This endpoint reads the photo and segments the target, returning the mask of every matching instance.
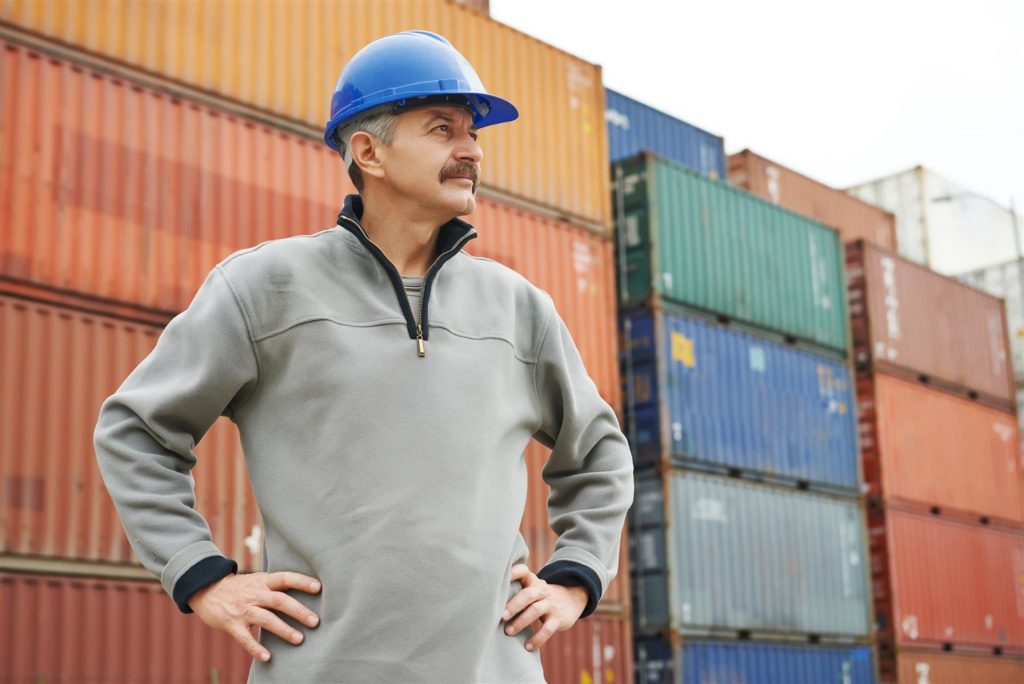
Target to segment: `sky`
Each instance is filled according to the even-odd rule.
[[[490,0],[491,17],[602,67],[604,85],[723,137],[728,154],[746,148],[835,187],[846,187],[921,165],[975,192],[988,196],[1006,207],[1013,198],[1018,214],[1024,214],[1024,0],[864,0],[842,2],[830,0],[661,0]]]

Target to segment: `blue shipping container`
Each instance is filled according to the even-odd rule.
[[[676,679],[671,647],[662,640],[637,640],[635,651],[636,658],[637,684],[780,684],[873,684],[875,680],[871,648],[866,646],[802,646],[783,644],[748,642],[702,641],[684,642],[680,648],[681,671]]]
[[[817,489],[853,492],[859,489],[857,427],[854,412],[854,391],[847,366],[842,362],[685,313],[663,306],[653,310],[649,307],[622,312],[622,323],[629,319],[636,425],[629,421],[638,468],[649,467],[664,457],[675,464],[739,470]],[[627,395],[627,419],[634,414]],[[628,382],[629,366],[623,372],[624,382]]]
[[[649,150],[660,156],[673,160],[697,172],[715,179],[726,179],[727,175],[723,138],[710,133],[610,89],[606,89],[606,121],[608,133],[610,160],[614,162],[634,155],[644,150]]]
[[[637,473],[636,494],[629,515],[629,561],[635,634],[662,634],[667,628],[694,637],[714,638],[724,633],[798,634],[832,640],[866,639],[870,632],[870,598],[863,514],[857,499],[801,491],[681,470],[672,470],[667,484],[653,473]]]

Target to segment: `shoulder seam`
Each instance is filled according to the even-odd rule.
[[[336,227],[326,228],[311,234],[303,233],[264,240],[256,244],[236,251],[224,258],[217,266],[218,268],[230,262],[239,257],[252,253],[269,244],[297,238],[315,238],[330,233]]]
[[[232,408],[232,413],[248,404],[257,391],[262,381],[263,375],[263,364],[258,349],[255,344],[254,321],[242,303],[238,292],[221,266],[217,265],[215,269],[222,277],[231,294],[237,309],[242,317],[245,326],[250,348],[255,360],[257,375],[256,382],[249,394],[241,402]]]

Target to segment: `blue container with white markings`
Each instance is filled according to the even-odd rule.
[[[637,684],[767,684],[872,684],[876,682],[870,646],[840,646],[796,645],[752,642],[702,641],[683,642],[678,648],[680,667],[677,675],[671,647],[662,640],[639,639],[635,646]]]
[[[722,138],[610,89],[606,89],[606,122],[608,133],[610,160],[614,162],[634,155],[647,149],[658,155],[677,162],[698,173],[724,181],[727,177],[724,143]]]
[[[842,493],[859,491],[858,450],[853,387],[846,363],[734,325],[725,325],[661,303],[623,312],[620,325],[629,327],[627,352],[632,356],[623,368],[628,430],[631,434],[638,470],[665,460],[675,464]]]

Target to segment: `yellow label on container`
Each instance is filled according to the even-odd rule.
[[[690,368],[695,367],[694,342],[679,332],[672,332],[671,336],[672,354],[673,360],[681,362],[686,367]]]

